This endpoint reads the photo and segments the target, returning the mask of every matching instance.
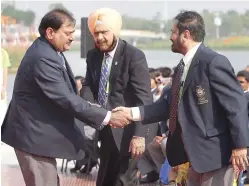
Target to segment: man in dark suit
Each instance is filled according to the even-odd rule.
[[[175,17],[171,35],[172,47],[172,51],[185,55],[178,65],[174,73],[171,91],[167,98],[156,103],[142,107],[135,107],[131,109],[120,107],[113,111],[122,110],[131,113],[130,118],[135,121],[142,120],[144,124],[169,119],[169,127],[170,133],[168,138],[166,150],[168,159],[171,166],[175,166],[189,161],[191,165],[188,176],[188,186],[209,186],[214,185],[225,186],[232,185],[235,174],[242,170],[245,170],[245,165],[249,163],[246,157],[249,144],[249,135],[247,109],[247,103],[229,60],[224,56],[206,47],[203,43],[205,35],[204,23],[203,19],[197,12],[191,11],[183,11]]]
[[[83,146],[84,142],[81,132],[75,128],[74,119],[76,118],[99,130],[109,123],[122,124],[129,121],[115,115],[111,114],[104,109],[92,105],[76,95],[76,88],[73,74],[62,52],[68,50],[73,40],[73,34],[75,30],[75,21],[72,15],[67,10],[56,9],[47,13],[42,19],[39,28],[39,32],[42,37],[37,38],[27,51],[21,63],[16,76],[12,99],[2,126],[2,141],[14,148],[25,182],[27,186],[55,186],[59,184],[56,168],[56,162],[55,158],[70,159],[82,159],[84,156]]]
[[[99,104],[105,108],[111,110],[120,105],[127,106],[137,106],[152,103],[152,96],[150,90],[150,81],[146,59],[143,52],[129,44],[125,41],[119,38],[119,35],[122,23],[122,18],[119,13],[115,10],[107,8],[103,8],[91,13],[88,19],[88,23],[89,29],[95,41],[96,47],[88,52],[87,57],[87,69],[85,81],[83,85],[81,93],[84,99]],[[143,153],[145,146],[145,138],[149,140],[147,136],[153,136],[148,126],[144,126],[139,122],[135,125],[131,125],[125,129],[119,128],[113,129],[108,126],[103,129],[100,133],[101,148],[100,149],[100,164],[97,181],[97,186],[110,186],[119,185],[119,176],[127,170],[130,156],[129,149],[133,156],[138,156]],[[154,135],[156,134],[156,127],[152,126],[151,130],[155,130]]]

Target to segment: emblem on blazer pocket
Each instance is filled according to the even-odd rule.
[[[203,88],[200,86],[196,86],[196,90],[197,100],[197,104],[203,104],[208,103],[208,99],[206,97],[204,88]]]

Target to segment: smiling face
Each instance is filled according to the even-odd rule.
[[[75,25],[70,22],[71,21],[66,20],[64,24],[62,24],[60,28],[57,30],[52,29],[51,27],[47,28],[46,32],[47,38],[51,44],[55,47],[57,51],[62,52],[63,52],[70,49],[72,41],[74,40]]]
[[[179,34],[179,29],[177,28],[177,24],[175,24],[177,23],[173,24],[171,31],[171,34],[170,39],[172,43],[171,48],[172,52],[178,53],[182,53],[184,46],[185,40],[184,42],[183,35],[185,33]]]

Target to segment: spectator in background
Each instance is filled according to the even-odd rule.
[[[237,75],[237,78],[240,83],[243,90],[247,99],[249,100],[249,89],[248,91],[249,87],[249,72],[245,70],[241,71],[239,71]]]
[[[77,76],[76,75],[75,80],[77,91],[77,95],[80,95],[80,91],[82,87],[82,83],[84,82],[84,77],[82,76]]]
[[[154,97],[154,95],[157,89],[157,87],[159,80],[158,82],[158,77],[160,77],[160,72],[158,70],[154,69],[150,70],[149,70],[151,85],[151,91],[153,95],[153,99]],[[155,101],[154,99],[153,101]]]
[[[8,69],[9,65],[10,67],[10,63],[9,56],[6,50],[2,48],[1,51],[1,56],[0,73],[0,107],[0,111],[1,109],[0,116],[0,124],[2,124],[3,119],[5,115],[5,113],[7,109],[7,93],[6,91],[7,87]]]
[[[172,69],[168,67],[160,67],[159,70],[161,74],[162,79],[161,80],[162,84],[165,86],[171,81]]]
[[[153,97],[155,99],[153,100],[158,100],[160,97],[163,91],[163,88],[168,85],[171,81],[172,70],[170,68],[166,67],[160,67],[161,68],[158,68],[159,73],[160,71],[160,75],[156,77],[157,84],[157,88],[155,93]]]

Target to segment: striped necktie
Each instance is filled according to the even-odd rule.
[[[103,61],[102,66],[100,78],[99,84],[98,101],[101,106],[105,107],[107,99],[108,93],[107,95],[106,88],[108,80],[108,73],[109,67],[111,63],[111,59],[110,55],[106,53]]]
[[[62,54],[63,53],[58,53],[61,59],[62,64],[65,69],[66,69],[65,60]]]

